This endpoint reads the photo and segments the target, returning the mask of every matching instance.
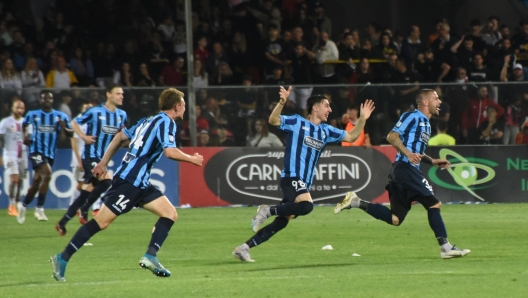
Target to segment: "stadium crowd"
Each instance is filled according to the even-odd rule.
[[[521,20],[517,28],[510,28],[493,15],[484,21],[477,19],[469,21],[467,32],[452,32],[446,18],[435,21],[435,32],[428,36],[421,36],[421,29],[414,24],[406,32],[396,31],[371,22],[366,29],[351,27],[340,32],[332,31],[332,20],[325,13],[324,2],[308,0],[253,0],[231,7],[227,1],[194,0],[192,17],[194,84],[198,91],[196,111],[199,146],[275,146],[281,144],[283,136],[277,131],[267,127],[267,119],[277,100],[278,85],[296,85],[285,109],[286,113],[298,112],[306,116],[306,100],[313,93],[326,93],[332,104],[331,124],[338,127],[347,126],[346,112],[369,98],[374,100],[377,108],[366,129],[371,145],[385,143],[384,137],[402,112],[414,109],[414,96],[420,88],[435,88],[443,101],[440,114],[432,119],[433,130],[438,126],[441,133],[453,136],[457,144],[528,144],[528,85],[521,83],[528,80],[528,21]],[[12,9],[14,1],[0,1],[0,111],[2,118],[9,114],[10,101],[15,97],[22,97],[28,109],[38,108],[38,95],[41,88],[55,89],[55,107],[70,116],[76,116],[84,102],[101,103],[104,99],[103,87],[109,80],[125,87],[124,108],[133,122],[150,112],[160,90],[151,87],[174,86],[185,91],[187,82],[187,41],[184,18],[184,1],[151,0],[79,1],[55,0],[40,20],[14,13]],[[179,144],[189,145],[188,120],[180,122]]]

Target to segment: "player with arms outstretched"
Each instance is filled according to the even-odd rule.
[[[259,206],[257,213],[252,222],[252,228],[256,234],[247,241],[236,248],[233,252],[234,256],[244,262],[253,262],[249,253],[250,248],[257,246],[266,241],[278,232],[286,227],[289,221],[295,217],[309,214],[313,209],[313,202],[309,192],[317,162],[326,144],[340,141],[351,142],[356,140],[363,130],[366,121],[374,109],[374,103],[368,99],[361,107],[361,115],[356,124],[355,128],[348,132],[331,126],[325,123],[332,111],[328,99],[322,95],[312,95],[307,102],[308,118],[298,115],[286,116],[280,115],[292,89],[291,85],[288,90],[280,86],[280,101],[274,109],[269,118],[269,123],[278,127],[287,134],[284,162],[284,167],[282,171],[280,184],[283,194],[283,199],[280,205],[273,206],[263,205]],[[260,229],[265,220],[271,216],[275,216],[274,222]]]
[[[54,269],[53,276],[57,281],[65,281],[64,277],[67,264],[73,254],[79,249],[93,236],[100,231],[105,229],[120,215],[126,213],[136,206],[140,206],[158,216],[159,218],[154,228],[148,248],[145,254],[140,260],[140,266],[151,271],[156,275],[162,277],[170,277],[170,272],[161,265],[156,256],[158,251],[167,237],[172,225],[177,219],[177,213],[175,208],[159,189],[150,183],[150,174],[152,166],[160,159],[162,154],[170,159],[192,163],[198,166],[202,165],[203,157],[197,153],[190,155],[184,153],[176,148],[176,131],[177,127],[174,121],[183,117],[185,110],[184,94],[172,87],[162,92],[159,98],[159,108],[161,112],[154,116],[143,118],[134,126],[120,131],[111,142],[100,163],[95,166],[92,172],[95,177],[103,177],[106,173],[106,167],[113,156],[125,141],[131,140],[128,150],[114,176],[111,187],[104,197],[104,203],[97,215],[80,228],[62,252],[55,255],[50,260]]]
[[[431,132],[431,127],[429,121],[432,115],[438,115],[441,102],[436,92],[431,89],[421,89],[416,97],[417,109],[411,112],[404,113],[386,138],[398,152],[396,159],[393,165],[389,176],[390,180],[386,188],[389,193],[390,209],[383,205],[370,203],[362,200],[353,192],[349,192],[342,202],[338,203],[334,210],[336,214],[345,209],[360,208],[376,219],[384,221],[391,225],[398,226],[402,224],[414,201],[418,202],[427,210],[429,224],[435,235],[440,247],[441,258],[446,259],[465,256],[470,253],[470,249],[460,249],[450,244],[447,238],[447,232],[440,212],[441,202],[435,198],[432,188],[429,183],[423,176],[420,170],[420,161],[442,168],[450,167],[449,161],[442,159],[434,159],[426,155],[425,152]]]

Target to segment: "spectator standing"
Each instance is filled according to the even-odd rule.
[[[467,108],[462,117],[461,126],[463,135],[467,140],[467,144],[479,144],[481,143],[479,127],[480,127],[482,123],[488,120],[486,111],[487,107],[494,106],[497,113],[496,118],[501,117],[504,113],[504,108],[503,108],[488,97],[488,87],[482,84],[478,89],[476,98],[471,99]]]
[[[194,75],[193,79],[195,89],[200,89],[206,87],[208,87],[209,81],[208,74],[205,70],[205,67],[201,61],[197,59],[198,60],[194,60],[194,66],[193,64],[194,70]]]
[[[177,57],[173,60],[172,65],[168,65],[164,66],[158,78],[159,86],[181,86],[185,85],[186,79],[185,81],[185,76],[183,72],[183,68],[185,64],[185,61],[183,57]]]
[[[272,75],[273,69],[277,66],[284,66],[286,63],[286,45],[283,40],[279,38],[279,32],[277,26],[272,23],[268,28],[268,33],[267,37],[263,42],[262,46],[264,59],[264,75],[267,77]]]
[[[62,55],[57,58],[57,68],[52,70],[47,74],[46,79],[46,88],[64,89],[68,89],[74,85],[78,84],[78,80],[73,72],[67,68],[65,59]]]
[[[0,87],[5,90],[1,93],[9,93],[10,98],[14,92],[20,94],[22,90],[22,80],[19,73],[15,68],[12,59],[6,59],[3,63],[0,73]]]
[[[502,139],[504,132],[504,121],[501,119],[497,119],[497,109],[493,106],[486,107],[487,116],[487,120],[482,123],[478,128],[479,134],[480,134],[479,139],[481,144],[485,144],[489,145],[491,144],[495,145],[502,144]]]
[[[504,116],[505,120],[503,140],[503,145],[515,144],[515,140],[520,130],[520,127],[524,121],[523,116],[522,118],[520,103],[521,105],[521,98],[522,97],[518,96],[506,107]]]
[[[315,58],[318,65],[317,69],[317,73],[318,83],[323,84],[331,84],[336,82],[335,71],[335,65],[330,63],[324,63],[330,60],[337,60],[339,57],[339,53],[337,47],[335,43],[329,39],[329,34],[324,31],[320,33],[320,40],[318,44],[314,47],[313,51],[315,54]]]
[[[121,67],[119,71],[114,72],[113,80],[115,84],[125,87],[130,87],[134,86],[134,77],[131,68],[131,64],[128,62],[123,62]]]
[[[428,146],[452,146],[456,145],[456,140],[452,136],[447,133],[447,127],[448,129],[447,123],[443,121],[439,121],[436,125],[437,134],[429,139]]]
[[[347,109],[346,113],[342,115],[341,123],[344,127],[346,132],[349,132],[356,127],[356,125],[359,119],[359,107],[355,104],[351,104]],[[345,147],[352,146],[363,146],[368,148],[371,147],[370,138],[367,130],[365,125],[365,128],[361,132],[357,139],[353,142],[348,142],[342,141],[340,145]]]
[[[94,71],[92,61],[86,57],[82,48],[78,46],[75,50],[73,57],[70,61],[70,69],[75,75],[79,81],[79,86],[88,86],[94,82]],[[71,115],[68,116],[71,118]]]
[[[216,72],[217,69],[220,63],[220,62],[224,62],[228,64],[229,64],[230,61],[226,54],[225,55],[224,49],[221,43],[216,41],[213,45],[213,52],[209,54],[207,58],[206,59],[206,71],[211,74]]]
[[[279,138],[274,134],[270,132],[267,123],[266,119],[257,119],[255,122],[255,134],[248,138],[248,145],[251,147],[257,147],[261,148],[266,147],[281,147],[284,145]]]
[[[416,25],[412,25],[409,30],[409,36],[403,40],[402,44],[401,53],[400,53],[407,63],[407,67],[412,70],[415,70],[414,65],[417,58],[418,54],[424,52],[425,48],[421,41],[420,36],[420,28]]]
[[[148,67],[146,63],[141,63],[140,66],[140,71],[135,81],[134,86],[143,87],[155,87],[156,83],[151,77]]]
[[[46,82],[43,73],[39,70],[36,58],[27,58],[25,69],[21,71],[21,76],[23,91],[22,96],[24,100],[28,107],[28,111],[38,106],[39,98],[39,89],[46,87]]]

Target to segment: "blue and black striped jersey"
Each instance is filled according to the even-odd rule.
[[[50,159],[54,159],[54,156],[61,127],[59,121],[64,121],[67,128],[71,130],[70,118],[64,113],[53,109],[49,112],[45,112],[42,110],[33,110],[28,112],[25,117],[23,124],[25,127],[32,126],[31,139],[31,143],[29,147],[29,154],[35,153],[39,153]]]
[[[86,135],[92,136],[96,136],[96,141],[91,144],[85,144],[84,151],[82,157],[83,159],[90,158],[94,158],[101,159],[110,143],[114,137],[121,129],[125,127],[128,120],[126,112],[120,109],[117,109],[113,112],[109,111],[103,104],[89,109],[74,119],[74,121],[80,125],[87,124]]]
[[[318,160],[326,144],[341,141],[345,136],[347,132],[323,123],[316,125],[298,115],[280,116],[281,122],[279,128],[287,133],[284,163],[284,167],[280,177],[297,177],[306,183],[309,190],[312,181]]]
[[[176,135],[177,127],[174,121],[163,112],[157,113],[157,115],[141,119],[138,123],[130,128],[125,128],[123,132],[131,141],[128,151],[125,155],[119,167],[114,174],[140,188],[145,188],[150,184],[149,179],[152,166],[160,159],[164,148],[176,148]]]
[[[415,111],[402,114],[399,120],[392,130],[400,135],[400,139],[406,148],[413,153],[425,154],[424,153],[431,135],[431,128],[429,118],[417,109]],[[409,162],[408,158],[399,152],[398,153],[395,161],[401,161],[406,162],[418,168],[420,168],[419,164],[415,165]]]

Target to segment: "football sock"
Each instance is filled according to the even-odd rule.
[[[37,199],[37,208],[39,208],[43,207],[44,204],[46,199],[46,193],[41,194],[40,192]]]
[[[379,204],[377,204],[369,203],[368,206],[365,211],[370,215],[375,218],[386,222],[392,225],[392,214],[390,210],[390,209],[383,205]]]
[[[289,219],[282,217],[276,217],[273,222],[268,225],[260,230],[251,238],[245,242],[250,248],[258,245],[268,240],[278,232],[283,229],[288,225]]]
[[[440,209],[438,208],[430,208],[427,210],[428,214],[428,218],[429,224],[435,235],[437,239],[442,238],[447,238],[447,232],[442,218],[440,213]],[[440,246],[441,245],[445,243],[440,243],[440,239],[439,241]]]
[[[96,202],[103,192],[104,193],[111,185],[111,181],[110,179],[106,179],[101,181],[100,181],[87,198],[83,205],[82,205],[80,209],[83,214],[87,213],[92,204]]]
[[[155,225],[152,235],[146,254],[156,256],[158,251],[165,240],[166,239],[171,228],[174,223],[174,221],[168,218],[164,217],[160,217]]]
[[[74,189],[72,196],[70,200],[70,205],[73,204],[73,203],[77,198],[80,194],[80,191],[76,189]]]
[[[86,224],[80,227],[62,253],[62,257],[65,261],[69,261],[72,255],[77,251],[94,235],[101,230],[101,229],[96,221],[92,219]]]
[[[14,205],[15,203],[15,195],[16,193],[15,188],[17,185],[13,183],[11,183],[9,187],[9,203],[10,205]]]
[[[298,203],[293,202],[289,202],[284,204],[270,207],[270,214],[278,216],[288,216],[293,215],[300,216],[309,214],[313,209],[313,202],[303,201]]]
[[[70,205],[66,213],[59,222],[59,225],[64,226],[70,219],[74,217],[77,211],[85,202],[87,198],[90,194],[91,193],[85,190],[81,190],[79,197]]]

